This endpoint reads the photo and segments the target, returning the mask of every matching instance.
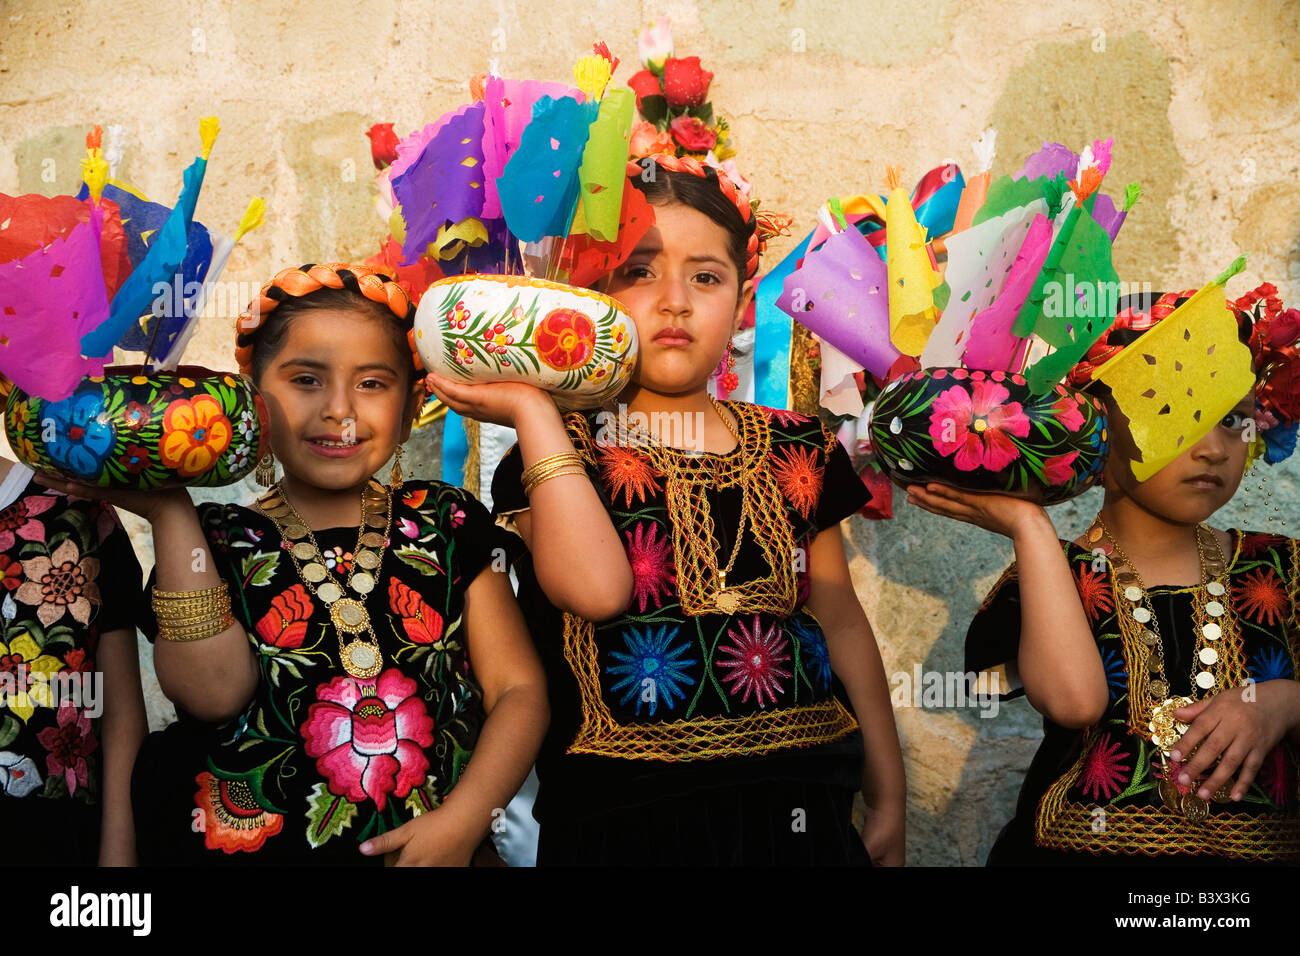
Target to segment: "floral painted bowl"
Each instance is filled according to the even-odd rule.
[[[247,378],[184,365],[173,371],[147,373],[122,367],[105,369],[105,375],[86,378],[69,398],[53,403],[13,388],[5,406],[5,425],[8,441],[19,459],[35,470],[57,473],[82,484],[106,488],[139,490],[191,486],[213,487],[236,483],[255,467],[267,435],[268,416],[263,400]]]
[[[638,345],[634,322],[625,307],[612,298],[590,290],[523,276],[478,275],[448,277],[431,285],[421,299],[415,318],[415,343],[425,368],[451,378],[469,382],[524,381],[550,391],[564,409],[598,408],[625,387],[635,364]]]
[[[1042,394],[1031,394],[1024,376],[998,371],[938,368],[904,374],[883,390],[873,406],[869,429],[877,460],[892,480],[901,487],[938,481],[971,492],[995,492],[1030,498],[1044,504],[1058,503],[1080,494],[1098,481],[1105,462],[1109,444],[1105,407],[1097,398],[1060,385]]]

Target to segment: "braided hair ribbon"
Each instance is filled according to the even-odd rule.
[[[404,323],[411,318],[411,301],[391,272],[384,268],[338,262],[322,264],[311,264],[283,269],[266,283],[238,320],[236,332],[236,358],[241,374],[250,374],[252,367],[254,336],[265,323],[267,315],[286,299],[303,297],[324,288],[347,289],[383,306]],[[406,336],[417,371],[424,370],[414,343],[414,328],[407,330]]]

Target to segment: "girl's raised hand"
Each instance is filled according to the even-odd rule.
[[[1190,725],[1171,753],[1171,759],[1177,761],[1192,753],[1180,773],[1179,782],[1189,787],[1217,760],[1218,764],[1209,778],[1199,785],[1197,793],[1205,800],[1237,774],[1231,793],[1234,802],[1244,797],[1266,757],[1288,732],[1300,725],[1300,684],[1293,680],[1279,679],[1225,690],[1216,695],[1174,712],[1177,719]]]
[[[1011,538],[1028,524],[1046,517],[1043,508],[1033,501],[1001,494],[965,492],[941,483],[931,483],[924,485],[912,485],[907,488],[909,502],[932,513],[962,521]]]
[[[484,422],[513,427],[527,408],[544,404],[554,406],[553,398],[542,389],[524,382],[463,383],[452,380],[430,371],[426,377],[426,384],[436,397],[458,414]]]
[[[143,491],[113,490],[76,483],[53,473],[37,472],[33,478],[37,483],[74,497],[104,501],[118,509],[130,512],[152,522],[157,514],[168,508],[180,506],[194,508],[187,490],[183,488]]]

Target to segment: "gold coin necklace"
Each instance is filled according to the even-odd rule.
[[[727,588],[726,579],[733,569],[739,553],[747,520],[753,528],[749,484],[744,482],[741,487],[741,510],[736,539],[725,567],[718,568],[718,545],[716,536],[712,536],[706,552],[715,584],[713,603],[721,614],[732,615],[739,609],[741,598],[735,591]],[[635,437],[639,445],[645,448],[648,456],[661,472],[681,481],[681,470],[678,466],[678,455],[699,456],[702,452],[689,452],[669,447],[644,430],[621,422],[619,433],[621,437]],[[741,436],[732,425],[721,403],[714,396],[709,397],[715,411],[727,430],[737,442],[738,449],[743,443]]]
[[[1105,537],[1120,561],[1109,558],[1117,589],[1128,605],[1119,611],[1129,616],[1140,628],[1139,640],[1147,650],[1147,703],[1152,710],[1148,726],[1151,742],[1161,754],[1160,770],[1157,774],[1157,786],[1163,805],[1192,822],[1199,823],[1208,817],[1209,805],[1192,790],[1184,793],[1175,780],[1176,765],[1170,762],[1171,750],[1189,726],[1174,717],[1174,712],[1195,702],[1190,696],[1170,696],[1170,688],[1164,666],[1163,644],[1153,603],[1135,565],[1106,526],[1099,512],[1086,537],[1092,545]],[[1195,532],[1200,570],[1200,581],[1193,599],[1201,602],[1208,622],[1199,629],[1191,679],[1200,691],[1207,693],[1217,688],[1218,680],[1212,669],[1221,656],[1214,645],[1224,636],[1219,620],[1225,617],[1226,610],[1222,601],[1228,590],[1221,579],[1226,573],[1227,561],[1215,535],[1206,525],[1198,525]],[[1214,802],[1226,802],[1230,795],[1230,787],[1224,786],[1212,795]],[[1217,553],[1212,558],[1208,552],[1211,545]]]
[[[258,499],[258,506],[275,524],[281,535],[289,544],[289,554],[302,581],[329,609],[339,643],[340,659],[345,671],[354,678],[369,679],[379,674],[383,666],[382,654],[364,600],[376,586],[391,517],[392,499],[391,490],[372,479],[362,491],[361,518],[353,561],[343,585],[335,581],[309,525],[288,499],[278,482]],[[345,644],[344,633],[352,639]]]

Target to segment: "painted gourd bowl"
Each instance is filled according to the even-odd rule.
[[[549,391],[564,409],[596,408],[614,397],[626,385],[635,364],[638,346],[635,325],[625,307],[612,298],[590,290],[523,276],[474,275],[449,277],[431,285],[421,299],[415,318],[415,343],[425,368],[453,379],[469,382],[524,381]]]
[[[869,427],[873,449],[882,468],[900,486],[937,482],[974,492],[994,492],[1026,497],[1047,505],[1067,500],[1095,485],[1101,475],[1110,442],[1104,405],[1091,395],[1059,385],[1044,393],[1032,394],[1023,376],[1004,372],[938,368],[905,374],[884,388],[874,404]]]
[[[137,368],[107,368],[104,375],[85,379],[71,396],[60,401],[48,401],[13,388],[5,406],[5,429],[10,446],[21,461],[36,470],[57,473],[82,484],[104,488],[142,490],[190,486],[214,487],[236,483],[255,467],[268,433],[268,417],[264,401],[247,378],[194,366],[183,366],[171,371],[146,373]]]

